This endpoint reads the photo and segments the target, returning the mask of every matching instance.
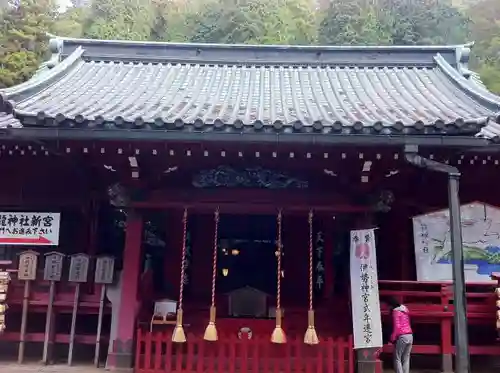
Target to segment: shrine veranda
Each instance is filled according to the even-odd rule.
[[[500,98],[488,92],[467,64],[471,46],[413,47],[320,47],[197,45],[67,39],[51,40],[52,56],[27,83],[0,91],[0,206],[0,266],[10,274],[1,355],[22,362],[41,358],[45,364],[82,359],[110,369],[133,368],[137,373],[176,371],[327,372],[377,372],[390,360],[391,347],[355,349],[350,263],[351,231],[373,231],[373,242],[355,252],[360,260],[376,249],[376,271],[381,302],[383,341],[387,343],[391,320],[383,299],[393,295],[410,308],[415,332],[415,365],[452,371],[454,302],[451,281],[417,281],[416,248],[429,251],[429,244],[415,242],[412,218],[449,208],[447,174],[415,166],[415,156],[459,170],[461,204],[478,203],[496,211],[500,198],[495,187],[499,181]],[[471,365],[490,366],[489,357],[499,356],[496,281],[468,282],[466,295]],[[483,272],[500,272],[491,262]]]

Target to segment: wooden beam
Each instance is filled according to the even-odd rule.
[[[321,213],[335,213],[342,212],[346,213],[367,212],[372,210],[370,206],[349,204],[343,196],[306,190],[238,190],[219,189],[215,190],[191,190],[187,191],[177,190],[164,191],[153,193],[143,201],[132,202],[130,206],[138,208],[159,209],[171,208],[180,209],[186,207],[199,212],[213,212],[215,208],[219,207],[222,213],[243,214],[274,213],[279,209],[289,212],[307,212],[311,209]]]

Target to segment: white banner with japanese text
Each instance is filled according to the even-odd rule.
[[[57,246],[59,243],[60,217],[60,213],[24,212],[0,212],[0,245],[23,245],[46,246]]]
[[[351,297],[353,326],[354,344],[354,349],[381,347],[383,344],[380,305],[378,285],[377,265],[374,229],[351,231],[350,258]]]

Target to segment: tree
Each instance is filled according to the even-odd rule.
[[[439,0],[423,0],[419,1],[409,0],[381,0],[379,3],[381,17],[383,21],[392,31],[392,38],[395,45],[434,45],[457,44],[466,42],[469,34],[469,18],[458,9],[452,6],[450,2]]]
[[[51,28],[51,31],[54,35],[68,37],[79,38],[83,36],[84,32],[84,24],[86,19],[88,19],[89,9],[84,7],[73,7],[68,9],[63,13],[58,15],[56,19]]]
[[[183,42],[189,41],[193,32],[192,26],[189,21],[191,14],[196,14],[197,8],[193,7],[191,3],[186,1],[154,0],[152,3],[155,16],[154,17],[154,22],[151,31],[150,39],[154,41]]]
[[[476,66],[482,63],[494,64],[500,60],[500,10],[500,2],[493,0],[484,0],[469,8],[467,11],[471,19],[471,32],[472,40],[476,41],[474,48],[476,58],[472,61]]]
[[[473,49],[474,54],[471,62],[471,66],[480,72],[482,80],[491,91],[500,94],[500,2],[493,0],[483,0],[472,5],[467,11],[471,19],[471,32],[472,38],[476,43]]]
[[[90,38],[99,39],[136,40],[138,41],[149,40],[151,34],[151,30],[155,20],[154,8],[151,1],[147,0],[100,0],[92,2],[89,12],[88,17],[85,22],[83,36]]]
[[[311,2],[307,0],[244,0],[240,1],[224,0],[220,2],[208,1],[204,4],[199,12],[187,18],[194,31],[191,40],[197,42],[228,43],[266,44],[310,44],[315,42],[316,34],[315,14],[311,6]]]
[[[0,88],[2,88],[21,83],[31,77],[37,69],[47,50],[47,37],[46,33],[50,28],[56,14],[56,4],[50,0],[24,0],[19,2],[10,4],[0,15]]]
[[[319,28],[320,42],[327,44],[345,44],[349,45],[370,44],[383,45],[387,44],[402,45],[428,44],[452,44],[465,42],[468,32],[468,19],[460,11],[449,4],[440,0],[379,0],[376,5],[369,5],[363,0],[338,0],[331,3],[324,16]]]
[[[353,0],[340,0],[329,3],[331,4],[324,14],[319,26],[318,36],[320,44],[341,45],[383,45],[392,44],[392,36],[385,24],[380,21],[379,17],[378,9],[372,6],[364,6],[366,2]]]

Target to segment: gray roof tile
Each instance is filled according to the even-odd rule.
[[[500,111],[500,99],[467,79],[448,62],[452,59],[446,52],[459,50],[448,47],[425,50],[403,48],[390,50],[367,48],[365,55],[372,55],[372,60],[385,63],[369,63],[370,59],[359,57],[364,63],[346,63],[348,57],[338,57],[347,50],[303,48],[277,49],[272,53],[269,47],[237,47],[233,57],[227,47],[215,46],[211,48],[224,48],[227,63],[204,63],[197,56],[199,46],[180,45],[184,63],[165,51],[169,45],[163,44],[164,60],[156,61],[139,56],[134,61],[130,56],[123,58],[127,43],[114,42],[119,51],[102,58],[103,51],[95,46],[100,42],[80,41],[84,48],[73,48],[69,56],[51,70],[41,74],[24,88],[4,92],[5,98],[13,102],[17,118],[35,117],[40,120],[53,119],[59,124],[117,125],[155,128],[169,126],[179,129],[191,126],[198,129],[231,127],[236,130],[270,128],[282,130],[297,130],[374,131],[378,133],[404,132],[409,130],[423,132],[434,131],[449,132],[448,124],[456,130],[475,133],[493,116]],[[236,53],[243,51],[252,57],[253,63],[239,62]],[[281,52],[295,59],[276,61]],[[398,63],[390,65],[387,60],[392,54]],[[321,61],[312,61],[320,52],[324,54]],[[417,59],[419,53],[426,54],[419,63]],[[91,51],[90,56],[85,53],[86,46]],[[187,58],[194,49],[195,57]],[[108,51],[114,51],[107,41]],[[361,57],[359,48],[353,50]],[[403,53],[411,53],[411,58]],[[333,63],[337,59],[344,62]]]
[[[22,127],[21,123],[15,118],[14,118],[12,114],[8,114],[3,112],[0,112],[0,128],[17,128]]]

